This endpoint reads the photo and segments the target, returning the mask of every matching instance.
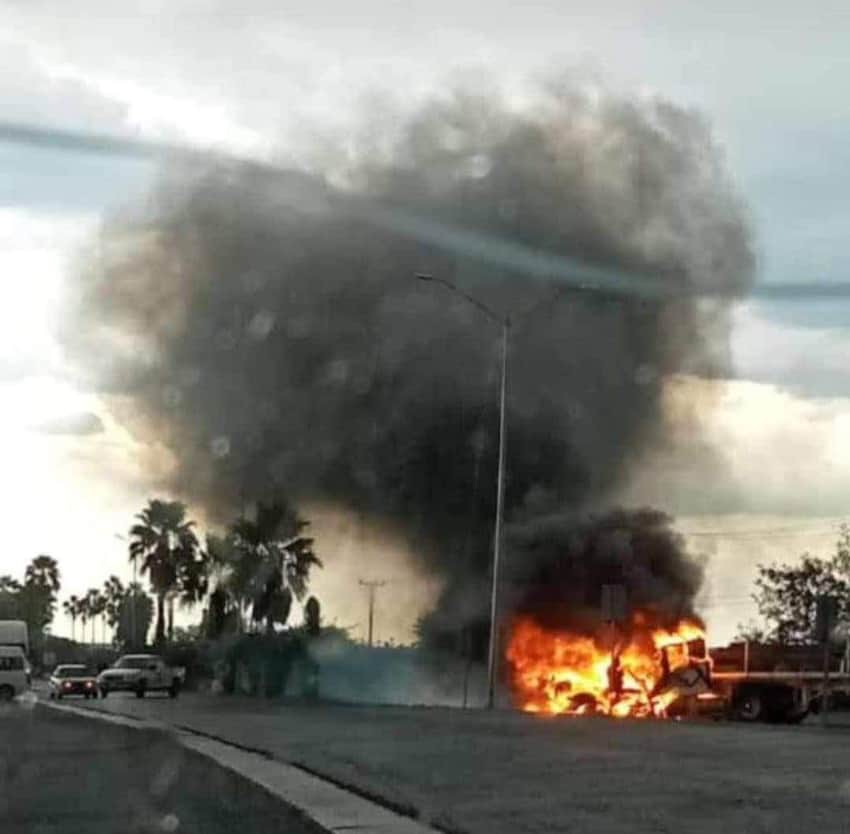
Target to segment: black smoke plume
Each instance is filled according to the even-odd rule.
[[[603,516],[578,519],[558,516],[515,527],[511,533],[513,550],[527,558],[514,562],[510,609],[517,614],[531,616],[539,625],[551,630],[566,630],[576,633],[594,633],[600,623],[600,607],[603,585],[619,585],[625,589],[627,610],[639,610],[652,625],[673,627],[683,618],[697,618],[694,603],[703,580],[703,568],[699,561],[688,554],[683,537],[672,529],[672,519],[662,512],[650,509],[628,511],[617,508]]]
[[[665,378],[680,372],[723,373],[726,348],[726,300],[747,288],[753,264],[747,224],[708,128],[699,116],[660,100],[639,101],[566,83],[548,87],[523,105],[469,92],[447,94],[425,105],[412,118],[333,160],[328,172],[278,172],[244,163],[173,170],[144,207],[110,221],[75,284],[64,342],[75,363],[133,431],[170,449],[176,462],[168,486],[223,520],[247,503],[281,490],[293,497],[341,506],[397,529],[409,539],[424,568],[447,579],[444,612],[458,608],[458,618],[479,616],[488,567],[495,494],[499,331],[480,311],[438,285],[417,282],[413,274],[423,271],[453,282],[497,311],[514,312],[545,302],[511,330],[507,502],[507,519],[522,526],[567,508],[573,513],[606,498],[662,427],[661,394]],[[605,291],[570,288],[556,301],[544,302],[556,289],[568,287],[579,262],[596,268]],[[661,296],[640,291],[650,281],[667,288]]]

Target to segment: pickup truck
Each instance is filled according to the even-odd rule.
[[[133,692],[139,698],[143,698],[147,693],[156,691],[167,692],[172,699],[179,694],[181,679],[178,671],[169,667],[159,656],[147,654],[123,655],[114,665],[101,672],[97,679],[97,686],[102,698],[106,698],[110,692],[125,691]]]

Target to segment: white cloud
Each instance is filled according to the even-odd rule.
[[[665,393],[667,432],[660,447],[650,452],[642,465],[634,466],[630,481],[622,493],[623,500],[655,504],[684,514],[743,513],[786,513],[820,516],[844,512],[850,492],[850,443],[844,438],[850,417],[850,397],[808,398],[771,384],[739,380],[710,381],[686,376],[668,380]]]
[[[841,306],[838,311],[834,302],[825,307],[821,304],[808,304],[806,310],[794,311],[798,315],[808,314],[811,326],[796,324],[792,318],[780,320],[766,316],[760,306],[755,304],[742,304],[734,311],[732,321],[732,360],[737,375],[744,379],[770,383],[816,396],[829,396],[850,390],[850,329],[841,320],[845,302],[838,302]],[[813,320],[820,313],[820,321]]]
[[[95,227],[96,218],[90,215],[47,215],[19,209],[0,208],[0,366],[26,368],[33,372],[45,373],[55,369],[61,360],[52,333],[53,317],[57,314],[67,270],[76,249]]]

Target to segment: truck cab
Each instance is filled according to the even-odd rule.
[[[135,693],[137,697],[142,698],[149,692],[166,692],[172,699],[178,695],[180,687],[180,678],[176,671],[170,668],[160,656],[149,654],[123,655],[112,667],[102,671],[97,680],[98,689],[102,698],[106,698],[111,692],[123,691]]]

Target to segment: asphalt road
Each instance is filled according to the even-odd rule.
[[[177,724],[260,750],[417,813],[421,820],[452,832],[476,834],[527,832],[677,832],[736,832],[847,832],[850,818],[850,730],[705,722],[645,721],[565,718],[545,719],[511,712],[437,709],[281,705],[254,699],[184,693],[179,699],[116,697],[80,705]]]
[[[166,734],[149,730],[130,729],[58,713],[43,707],[14,703],[0,709],[0,830],[5,834],[95,834],[117,832],[124,834],[191,832],[210,834],[238,831],[316,834],[317,828],[259,788],[174,743]]]

